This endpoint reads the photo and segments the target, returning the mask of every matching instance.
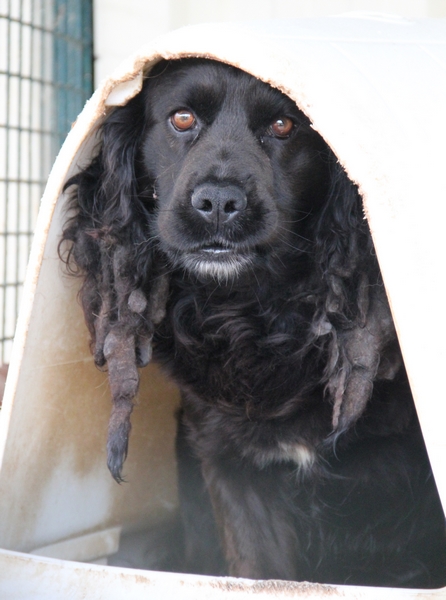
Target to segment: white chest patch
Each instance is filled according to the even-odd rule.
[[[312,467],[316,460],[316,452],[304,444],[296,443],[280,443],[277,448],[266,450],[261,453],[256,452],[255,457],[255,462],[261,469],[275,462],[293,462],[299,469],[306,470]]]
[[[279,446],[279,451],[281,454],[281,461],[293,461],[298,466],[303,469],[308,469],[314,464],[316,457],[316,453],[307,446],[297,443],[293,444],[281,443]]]

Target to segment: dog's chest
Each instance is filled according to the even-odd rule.
[[[319,403],[314,400],[322,397],[320,378],[323,367],[318,356],[301,352],[308,336],[309,315],[296,303],[264,297],[255,299],[235,294],[225,297],[187,294],[183,291],[173,294],[168,307],[167,315],[155,338],[155,358],[163,364],[182,390],[186,390],[208,405],[235,408],[250,419],[267,420],[279,417],[290,419],[308,405]]]
[[[218,397],[222,391],[233,387],[230,383],[237,379],[239,388],[242,381],[252,380],[262,362],[262,373],[266,369],[273,377],[274,366],[266,356],[271,354],[261,346],[265,338],[265,324],[246,307],[242,307],[233,303],[216,307],[214,303],[206,305],[201,298],[183,297],[173,300],[168,308],[167,317],[156,339],[156,357],[162,362],[166,362],[174,372],[174,376],[189,384],[194,383],[199,387],[204,386],[208,394],[213,389]]]

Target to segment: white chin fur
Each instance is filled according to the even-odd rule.
[[[238,256],[227,256],[222,260],[203,259],[198,257],[188,256],[182,258],[183,267],[187,270],[203,277],[215,279],[219,282],[226,282],[237,277],[243,270],[251,264],[251,259],[247,256]]]

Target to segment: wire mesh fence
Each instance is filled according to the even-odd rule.
[[[70,127],[92,91],[92,0],[0,0],[0,365],[8,364],[21,295],[22,287],[41,195],[53,161]]]

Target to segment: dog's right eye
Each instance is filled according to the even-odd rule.
[[[170,120],[173,126],[176,130],[181,132],[189,130],[193,128],[196,123],[196,119],[193,113],[188,110],[184,109],[176,112],[171,116]]]

